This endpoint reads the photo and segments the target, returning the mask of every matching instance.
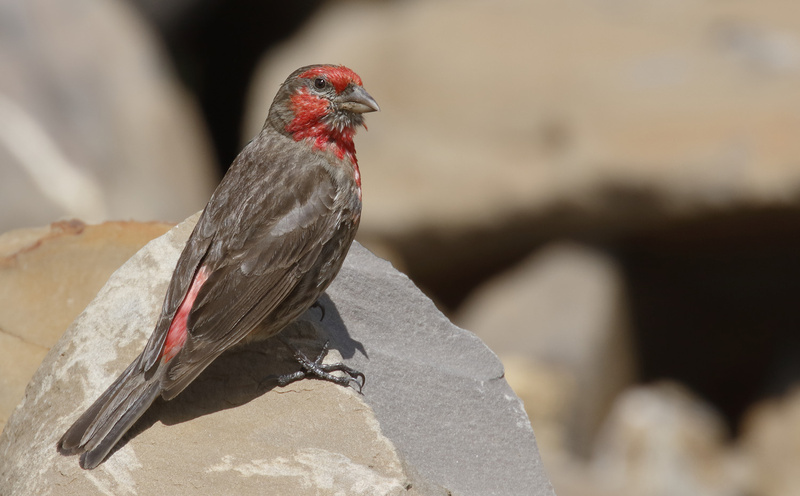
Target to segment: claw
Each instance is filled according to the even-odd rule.
[[[292,373],[283,375],[278,377],[277,381],[280,386],[284,386],[296,380],[308,377],[314,377],[336,383],[340,385],[350,387],[352,382],[354,390],[358,385],[358,391],[361,395],[365,382],[365,375],[359,371],[352,368],[343,363],[327,364],[322,363],[328,352],[330,343],[329,340],[325,343],[321,351],[313,361],[306,356],[301,350],[281,336],[280,341],[291,350],[296,360],[300,363],[302,370]],[[341,376],[334,375],[330,373],[336,371],[343,372],[347,375]]]
[[[324,306],[321,305],[318,300],[312,304],[310,308],[318,308],[321,312],[320,322],[324,320],[325,316],[325,310]],[[327,342],[326,344],[326,350],[327,348]]]

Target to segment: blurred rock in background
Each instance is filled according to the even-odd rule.
[[[536,432],[543,452],[554,456],[562,452],[587,455],[592,448],[592,442],[615,397],[634,383],[636,376],[626,297],[620,272],[611,259],[601,253],[574,244],[556,243],[539,250],[529,259],[478,288],[464,304],[464,310],[454,319],[458,324],[476,333],[504,362],[508,379],[523,400],[530,415],[541,421]]]
[[[594,494],[597,487],[603,494],[627,496],[713,495],[717,496],[741,494],[742,467],[727,449],[727,430],[723,419],[712,407],[678,385],[671,383],[658,383],[651,386],[632,388],[618,398],[599,435],[590,464],[594,488],[584,488],[583,494]]]
[[[763,402],[752,408],[745,417],[742,428],[741,449],[748,464],[751,483],[747,489],[749,494],[775,496],[786,496],[798,494],[800,486],[800,473],[797,469],[800,464],[800,390],[796,386],[791,392],[782,398]]]
[[[252,75],[266,48],[286,38],[293,33],[320,4],[322,0],[269,1],[236,0],[129,0],[160,33],[183,81],[194,91],[214,140],[214,147],[219,168],[224,172],[242,147],[242,116],[246,102],[247,89],[251,83]],[[265,120],[268,107],[253,110],[261,113],[261,122]],[[243,138],[247,142],[253,136],[248,136]]]
[[[19,225],[41,225],[64,215],[77,215],[101,205],[107,218],[182,219],[155,212],[170,196],[132,196],[124,213],[111,207],[145,179],[125,179],[123,192],[105,186],[125,159],[125,171],[147,168],[141,175],[181,193],[197,192],[196,210],[208,196],[208,189],[169,182],[168,177],[187,177],[177,167],[207,167],[212,148],[223,168],[261,126],[278,85],[297,66],[320,62],[342,63],[356,70],[382,107],[357,138],[365,201],[359,240],[409,274],[450,315],[482,337],[504,360],[509,381],[524,400],[558,495],[669,494],[778,496],[800,493],[794,472],[797,393],[789,393],[800,379],[800,109],[800,4],[775,0],[726,2],[534,1],[345,1],[259,2],[211,0],[131,0],[150,27],[126,3],[96,0],[55,5],[4,1],[3,23],[17,28],[0,30],[0,54],[11,69],[0,74],[0,199],[11,205],[3,213]],[[214,144],[207,143],[188,98],[173,79],[174,71],[201,104]],[[185,147],[204,157],[174,156],[166,163],[153,158],[162,146],[189,142],[188,134],[199,138]],[[70,29],[91,40],[72,48],[58,36]],[[148,30],[158,31],[174,63],[168,67]],[[18,143],[42,143],[43,135],[58,146],[34,146],[40,155],[25,153]],[[138,102],[155,85],[168,103]],[[126,111],[137,117],[134,131],[116,132],[135,117],[101,118]],[[28,26],[37,14],[50,29],[41,33]],[[91,35],[96,19],[104,19],[105,29]],[[46,175],[29,165],[51,164]],[[188,122],[158,127],[171,118]],[[125,158],[130,150],[151,155]],[[136,135],[135,146],[120,137]]]
[[[113,0],[0,0],[0,59],[3,65],[0,81],[0,233],[13,228],[42,225],[58,219],[76,217],[88,222],[129,218],[179,221],[202,207],[217,181],[206,131],[191,97],[183,90],[151,29],[145,24],[128,4]]]
[[[794,138],[800,130],[800,92],[800,19],[793,21],[794,8],[783,2],[600,2],[580,0],[553,3],[510,0],[489,3],[410,0],[403,2],[330,2],[294,37],[267,54],[255,78],[246,123],[249,137],[261,126],[264,111],[285,75],[299,64],[325,59],[355,66],[384,111],[367,119],[374,124],[358,144],[365,191],[361,240],[390,247],[414,279],[437,295],[447,308],[456,307],[478,280],[523,257],[539,244],[560,235],[615,241],[625,234],[741,208],[794,207],[800,183],[800,141]]]

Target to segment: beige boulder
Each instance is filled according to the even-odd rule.
[[[55,443],[69,425],[140,352],[155,323],[172,270],[197,217],[193,217],[144,247],[110,277],[98,294],[51,349],[0,436],[0,494],[161,494],[165,491],[218,494],[234,490],[238,494],[417,494],[434,495],[457,494],[552,495],[530,424],[520,402],[506,383],[499,360],[475,335],[453,326],[407,278],[357,244],[352,247],[341,272],[320,302],[325,318],[316,308],[284,332],[312,355],[328,340],[331,346],[330,360],[342,360],[365,373],[367,380],[362,396],[351,389],[309,379],[278,388],[275,377],[299,368],[280,342],[272,340],[239,346],[223,354],[174,401],[156,402],[103,463],[92,472],[80,469],[77,458],[59,455]]]
[[[22,396],[26,386],[51,346],[56,343],[68,326],[95,296],[111,274],[146,243],[167,231],[170,226],[162,223],[108,222],[97,225],[87,225],[79,221],[56,222],[45,228],[15,230],[0,235],[0,431]]]
[[[574,213],[578,229],[597,228],[596,223],[636,224],[744,205],[782,204],[797,197],[800,175],[795,164],[800,152],[800,122],[794,117],[800,104],[800,20],[790,4],[775,0],[764,2],[639,3],[615,4],[570,0],[563,2],[509,0],[489,3],[472,0],[453,6],[450,2],[413,0],[404,2],[335,2],[327,5],[308,25],[282,47],[269,53],[254,81],[246,135],[251,135],[263,124],[263,115],[283,77],[299,65],[320,62],[344,63],[358,72],[383,111],[369,117],[369,138],[358,142],[365,197],[361,239],[395,237],[432,227],[434,237],[465,230],[487,229],[521,214],[529,218],[555,216],[562,208]]]
[[[175,222],[202,208],[216,181],[213,159],[199,110],[178,82],[163,48],[130,3],[110,0],[64,1],[42,0],[19,1],[1,0],[4,29],[0,35],[0,57],[4,70],[0,72],[0,195],[0,232],[74,217],[94,223],[110,219],[154,219]]]
[[[535,427],[545,460],[556,460],[565,456],[586,456],[591,451],[596,433],[617,395],[634,383],[635,372],[625,288],[618,267],[609,257],[588,247],[570,243],[554,243],[540,249],[523,262],[479,287],[464,303],[464,310],[455,317],[456,322],[479,335],[504,363],[508,381],[523,401]]]
[[[752,479],[747,489],[749,493],[761,496],[788,496],[797,494],[800,483],[800,473],[797,469],[800,459],[800,390],[796,387],[782,397],[765,400],[754,405],[747,413],[742,424],[742,434],[738,445],[749,466]]]
[[[741,494],[743,467],[728,449],[728,432],[721,416],[709,405],[682,386],[668,381],[651,385],[633,388],[620,395],[602,429],[591,461],[592,489],[582,494],[596,494],[599,489],[603,494],[625,496],[663,496],[674,495],[723,496]]]

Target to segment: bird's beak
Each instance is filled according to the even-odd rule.
[[[380,110],[380,108],[376,101],[360,86],[352,85],[343,92],[339,97],[340,101],[339,108],[360,114]]]

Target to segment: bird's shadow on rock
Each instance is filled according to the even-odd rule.
[[[277,386],[277,377],[300,370],[300,366],[288,348],[276,336],[262,341],[254,341],[234,347],[221,355],[194,381],[172,401],[157,400],[118,443],[109,456],[157,422],[167,425],[182,423],[204,415],[243,405],[269,392]],[[366,355],[363,345],[351,337],[334,304],[326,294],[318,299],[319,306],[312,307],[296,321],[285,328],[280,335],[303,351],[308,356],[314,359],[328,341],[332,350],[337,350],[344,360],[354,356],[357,350]]]

